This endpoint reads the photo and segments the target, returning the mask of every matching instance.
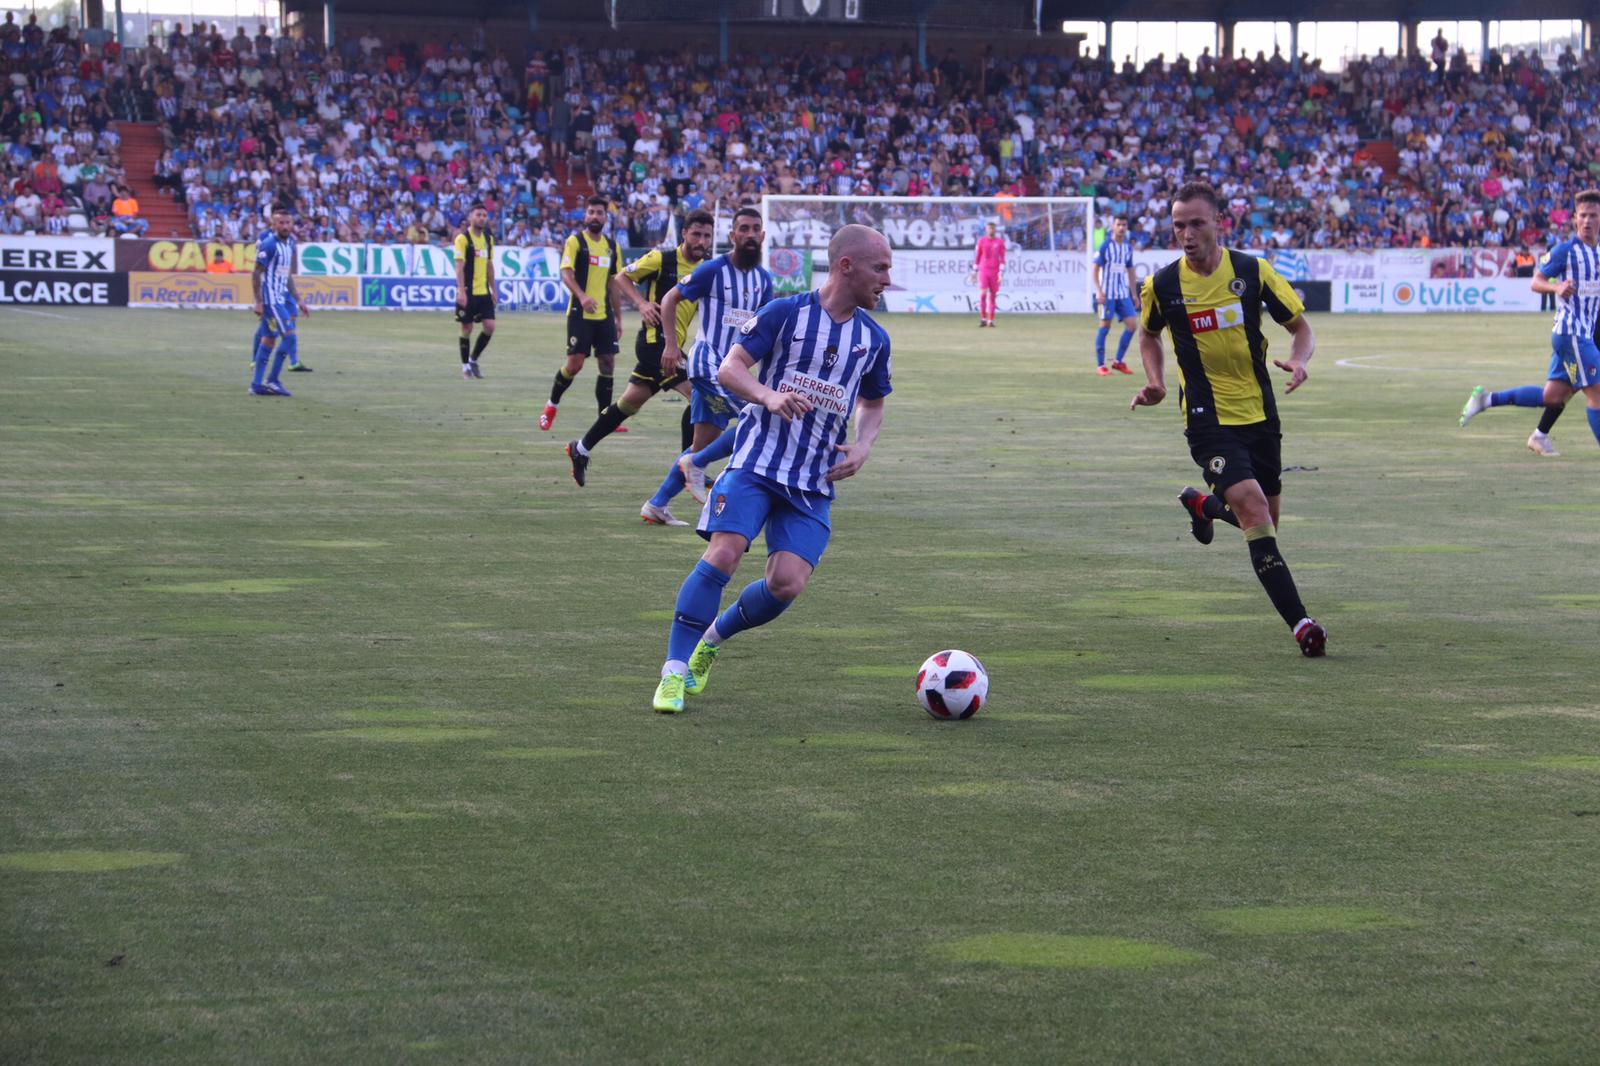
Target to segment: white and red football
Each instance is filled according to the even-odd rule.
[[[931,717],[940,720],[962,720],[974,716],[987,700],[989,683],[987,671],[975,656],[961,650],[943,650],[929,657],[922,665],[916,677],[916,689],[918,701]]]

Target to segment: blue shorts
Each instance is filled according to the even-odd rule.
[[[262,321],[269,335],[275,336],[294,332],[297,308],[291,301],[287,303],[265,303]]]
[[[703,379],[691,378],[690,418],[692,424],[712,424],[723,431],[737,415],[739,406],[715,385],[707,384]]]
[[[711,488],[699,525],[702,536],[720,532],[734,532],[753,542],[764,527],[768,554],[782,550],[795,554],[816,568],[827,548],[831,533],[831,498],[793,489],[747,470],[726,468]]]
[[[1138,317],[1138,311],[1133,299],[1125,297],[1107,299],[1102,306],[1100,312],[1100,321],[1107,322],[1114,320],[1124,320],[1130,317]]]
[[[1593,338],[1567,334],[1552,334],[1552,358],[1548,375],[1549,380],[1563,381],[1575,389],[1583,389],[1600,383],[1600,351]]]

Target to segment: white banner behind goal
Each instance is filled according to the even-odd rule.
[[[851,222],[869,225],[885,234],[894,252],[891,287],[884,295],[884,311],[921,313],[978,313],[978,293],[971,277],[976,241],[992,221],[1007,244],[1006,267],[998,302],[1001,313],[1091,313],[1094,210],[1092,198],[1051,198],[863,197],[772,195],[762,200],[766,237],[766,261],[779,279],[780,292],[808,290],[826,276],[828,240],[836,229]]]

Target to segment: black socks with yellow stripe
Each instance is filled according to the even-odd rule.
[[[1287,624],[1292,627],[1308,616],[1287,566],[1279,553],[1273,524],[1267,523],[1245,529],[1244,533],[1256,575],[1267,593],[1273,605]]]
[[[563,366],[557,371],[549,402],[553,405],[558,405],[563,394],[573,382],[574,378],[567,375]]]

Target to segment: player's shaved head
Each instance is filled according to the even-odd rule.
[[[868,226],[857,224],[847,224],[836,231],[830,240],[828,251],[830,264],[837,263],[845,257],[855,261],[887,247],[888,243],[885,237],[878,231]]]

